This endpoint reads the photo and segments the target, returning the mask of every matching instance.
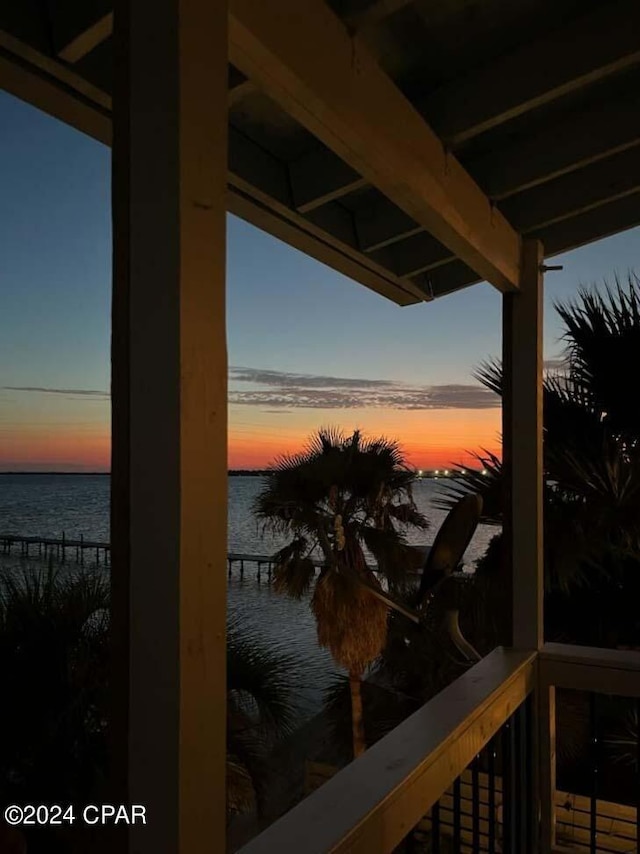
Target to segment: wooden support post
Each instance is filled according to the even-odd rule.
[[[527,240],[523,242],[519,293],[503,295],[503,458],[507,497],[505,509],[505,543],[512,567],[513,647],[532,650],[541,648],[543,641],[543,545],[542,366],[543,362],[542,343],[543,290],[542,281],[542,246],[539,241]]]
[[[511,588],[512,615],[512,645],[518,649],[540,650],[544,637],[543,614],[544,571],[543,548],[543,371],[542,329],[543,307],[542,245],[539,241],[525,240],[522,247],[519,293],[503,295],[503,475],[505,487],[504,522],[504,541],[507,575]],[[551,784],[550,772],[543,755],[547,741],[541,729],[547,724],[541,717],[539,680],[533,719],[529,721],[532,752],[530,792],[534,817],[538,815],[541,793],[548,791]],[[532,850],[537,852],[542,841],[535,832]]]
[[[138,854],[199,854],[225,850],[226,688],[226,587],[225,583],[227,479],[227,371],[225,314],[225,240],[227,177],[227,7],[224,0],[167,0],[163,2],[116,0],[114,12],[113,208],[114,264],[112,355],[112,577],[116,710],[114,733],[116,802],[146,804],[147,824],[129,829],[129,850]],[[123,850],[121,838],[109,850]]]
[[[539,686],[537,711],[539,722],[538,730],[539,744],[540,816],[540,854],[551,854],[555,847],[555,802],[556,780],[556,720],[555,687],[548,684],[542,679],[539,670],[538,681]]]

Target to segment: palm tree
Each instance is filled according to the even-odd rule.
[[[640,400],[629,388],[628,371],[640,362],[640,279],[632,273],[624,286],[617,280],[602,291],[581,289],[574,301],[554,304],[565,326],[565,368],[544,378],[544,468],[545,584],[547,592],[547,630],[550,637],[602,645],[619,642],[640,642],[640,626],[625,606],[636,589],[640,559]],[[502,470],[498,458],[478,457],[488,477],[459,473],[459,485],[451,487],[442,504],[447,507],[469,488],[482,492],[491,522],[501,521],[503,495]],[[502,394],[502,374],[499,362],[484,363],[475,375],[487,387]]]
[[[108,754],[107,735],[108,681],[108,583],[101,573],[85,571],[74,573],[55,571],[50,563],[48,569],[27,569],[20,573],[4,573],[0,578],[0,669],[3,681],[3,701],[0,705],[0,795],[5,803],[87,803],[104,801]],[[76,852],[96,849],[100,828],[63,826],[24,828],[29,851]]]
[[[4,687],[4,700],[0,707],[0,792],[20,801],[82,800],[99,791],[105,778],[107,757],[106,726],[108,655],[106,630],[109,586],[102,575],[85,571],[70,575],[54,571],[51,567],[47,570],[2,575],[0,582],[0,666]]]
[[[48,569],[27,569],[20,573],[4,573],[0,578],[0,667],[4,688],[0,712],[0,795],[5,802],[100,802],[107,771],[109,614],[109,579],[101,572],[55,570],[50,562]],[[255,637],[242,632],[233,619],[228,627],[227,662],[227,757],[228,813],[238,812],[261,801],[265,777],[264,758],[272,744],[292,730],[294,715],[290,686],[296,667],[288,655],[262,647]],[[78,828],[68,832],[64,850],[76,850]],[[49,835],[43,842],[46,850],[53,850]],[[82,851],[90,844],[84,840],[79,846]]]
[[[248,810],[255,804],[261,811],[266,778],[265,757],[277,741],[293,730],[295,710],[292,700],[291,683],[296,670],[295,662],[285,653],[266,648],[256,637],[241,630],[237,621],[232,620],[227,629],[227,815]]]
[[[415,474],[407,466],[398,444],[383,438],[365,440],[357,430],[347,438],[339,429],[323,428],[313,435],[302,453],[280,457],[270,468],[266,485],[254,504],[254,513],[265,530],[290,536],[292,541],[275,556],[274,587],[297,599],[312,591],[311,605],[316,621],[319,644],[330,651],[335,661],[348,671],[351,695],[353,748],[355,757],[366,749],[362,711],[361,678],[367,666],[380,654],[387,636],[387,606],[374,595],[382,586],[366,559],[367,550],[374,558],[391,592],[404,588],[411,552],[404,536],[408,528],[426,529],[429,523],[413,502],[411,486]],[[324,563],[317,578],[312,555],[321,554]]]

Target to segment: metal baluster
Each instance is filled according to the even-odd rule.
[[[431,817],[432,843],[431,847],[433,854],[440,854],[441,849],[440,846],[440,803],[438,800],[432,808]]]
[[[488,750],[488,850],[489,854],[495,854],[496,850],[496,801],[495,792],[496,788],[495,769],[495,762],[497,751],[497,741],[495,738],[489,743]]]
[[[460,852],[461,834],[461,785],[460,776],[454,781],[453,788],[454,825],[453,846],[455,851]]]
[[[474,854],[479,854],[480,850],[480,806],[479,759],[477,755],[472,764],[472,842]]]
[[[502,849],[505,854],[516,854],[513,836],[513,769],[512,765],[513,759],[512,740],[513,728],[511,718],[503,727],[501,736],[502,744],[503,815],[503,840]]]
[[[635,717],[636,739],[636,827],[636,838],[637,850],[640,851],[640,697],[635,702]]]
[[[592,792],[590,800],[590,850],[591,854],[596,854],[597,850],[597,808],[599,748],[598,739],[598,709],[597,694],[591,693],[589,696],[589,711],[591,746],[591,757],[593,765],[592,770]]]

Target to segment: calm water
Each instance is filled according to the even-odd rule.
[[[45,537],[59,537],[64,530],[66,537],[109,541],[109,476],[81,475],[0,475],[0,532]],[[264,581],[259,585],[251,567],[247,566],[244,579],[240,580],[235,573],[228,586],[228,612],[265,642],[294,656],[300,663],[297,689],[302,716],[312,713],[336,670],[329,655],[317,646],[314,623],[307,602],[290,600],[276,593]],[[252,554],[270,554],[286,541],[261,537],[251,513],[251,505],[262,484],[260,477],[230,477],[229,482],[229,513],[228,550]],[[430,544],[446,513],[433,507],[432,502],[441,482],[424,480],[416,483],[414,493],[416,502],[432,523],[430,530],[409,536],[413,544]],[[464,562],[470,567],[483,553],[494,532],[492,528],[480,527],[468,549]],[[0,562],[9,563],[7,558],[0,555]],[[20,563],[14,556],[9,565]]]

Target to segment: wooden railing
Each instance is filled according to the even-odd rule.
[[[536,653],[507,650],[499,648],[478,663],[385,737],[243,848],[242,854],[324,854],[330,852],[349,852],[353,854],[373,854],[392,851],[414,828],[475,759],[484,747],[523,704],[534,688]]]
[[[556,791],[555,688],[582,690],[592,697],[605,694],[639,699],[636,707],[640,719],[640,652],[599,649],[547,643],[538,653],[498,649],[482,660],[350,765],[335,774],[298,805],[240,850],[242,854],[326,854],[330,852],[385,854],[394,850],[416,828],[431,835],[432,851],[438,851],[443,826],[461,851],[501,851],[519,854],[535,850],[545,854],[560,852],[640,852],[640,822],[637,807],[609,802],[595,791],[587,796]],[[503,746],[499,769],[491,758],[486,774],[481,765],[482,750],[496,757],[495,744]],[[640,798],[640,744],[638,748],[638,802]],[[523,764],[518,757],[531,750],[528,762]]]
[[[635,792],[629,792],[629,800],[635,800],[635,806],[610,803],[599,790],[598,777],[599,745],[597,711],[597,698],[604,695],[640,699],[640,652],[583,647],[549,643],[544,645],[539,655],[538,672],[540,755],[541,849],[544,854],[548,852],[640,852],[640,825],[638,810],[640,798],[640,746],[636,735],[636,779]],[[556,688],[588,693],[590,740],[593,765],[589,796],[566,795],[560,798],[556,785]],[[640,710],[640,703],[635,703],[636,710]]]

